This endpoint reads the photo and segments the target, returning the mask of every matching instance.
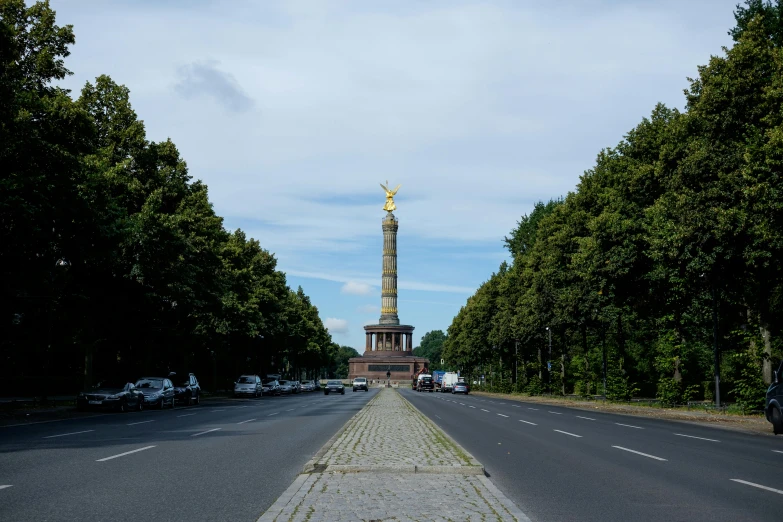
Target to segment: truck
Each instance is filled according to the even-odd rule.
[[[437,370],[431,372],[435,389],[436,392],[441,390],[442,377],[446,372],[441,370]]]
[[[441,383],[441,392],[446,393],[450,393],[452,390],[454,384],[458,381],[459,377],[457,372],[445,372],[442,378]]]
[[[412,389],[416,391],[418,383],[419,377],[420,376],[426,374],[426,375],[430,376],[429,368],[425,367],[416,372],[417,373],[412,376]]]

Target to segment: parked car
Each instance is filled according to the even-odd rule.
[[[292,391],[292,393],[297,394],[301,392],[301,386],[299,382],[300,381],[293,380],[291,382],[290,380]]]
[[[773,381],[766,393],[765,406],[765,414],[767,419],[773,426],[773,431],[775,435],[779,434],[783,434],[783,362],[782,362],[777,370],[773,370]]]
[[[313,386],[313,391],[319,391],[321,390],[321,386],[320,381],[321,380],[317,379],[313,381],[312,380]]]
[[[279,385],[279,390],[281,394],[292,394],[293,390],[292,381],[286,380],[280,380],[278,381]]]
[[[434,382],[431,375],[425,375],[420,375],[417,382],[417,386],[416,391],[420,392],[424,391],[433,392],[434,390]]]
[[[174,385],[174,391],[175,401],[181,403],[188,405],[196,404],[200,404],[200,399],[201,389],[195,374],[188,372],[180,372],[182,373],[171,372],[168,377]]]
[[[120,380],[106,380],[101,382],[94,388],[89,391],[79,393],[76,401],[78,410],[83,411],[91,408],[100,409],[113,409],[121,412],[125,412],[131,409],[142,411],[144,406],[144,396],[142,392],[135,387],[133,383],[127,382]]]
[[[355,377],[352,382],[353,392],[355,392],[358,390],[364,390],[366,393],[368,390],[368,383],[366,377]]]
[[[338,380],[329,380],[324,388],[324,394],[329,396],[330,392],[339,393],[343,395],[345,394],[345,389],[342,381]]]
[[[162,409],[167,403],[171,408],[175,408],[175,394],[173,384],[169,378],[155,377],[144,377],[135,382],[135,387],[143,393],[144,397],[144,405]]]
[[[469,394],[469,387],[467,383],[463,381],[457,381],[453,386],[451,392],[452,394],[463,393],[466,395]]]
[[[302,381],[301,382],[301,390],[304,392],[309,392],[314,391],[314,385],[312,381],[308,380],[304,380]]]
[[[235,381],[234,392],[234,396],[237,397],[244,395],[255,397],[258,397],[263,394],[263,385],[261,379],[258,375],[242,375]]]
[[[262,385],[262,395],[268,395],[277,396],[281,395],[280,386],[277,379],[269,378],[263,380]]]

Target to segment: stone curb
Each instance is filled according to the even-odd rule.
[[[412,407],[414,411],[436,431],[467,457],[470,463],[469,465],[461,467],[470,468],[476,467],[481,469],[481,474],[484,474],[484,466],[476,460],[473,456],[460,445],[450,436],[436,424],[428,418],[422,413],[397,390],[399,397]],[[464,474],[475,474],[470,472]]]
[[[379,392],[371,399],[353,416],[318,450],[311,460],[306,463],[303,468],[302,473],[307,474],[315,472],[323,472],[323,469],[317,469],[318,462],[329,450],[337,441],[344,432],[353,424],[355,420],[364,410],[368,406],[376,400],[380,396],[380,392]]]
[[[257,520],[257,522],[273,522],[278,515],[282,512],[285,507],[302,488],[305,482],[311,476],[309,475],[300,474],[289,487],[281,495],[270,508],[265,511]]]
[[[322,472],[327,473],[331,472],[348,473],[359,473],[364,472],[385,473],[438,474],[461,475],[477,475],[484,476],[484,468],[481,466],[429,466],[407,465],[343,465],[327,465]]]
[[[515,517],[520,522],[531,522],[530,518],[522,511],[495,486],[487,477],[482,475],[478,478],[482,483],[495,497],[511,515]]]

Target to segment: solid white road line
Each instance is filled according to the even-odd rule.
[[[776,489],[769,487],[750,482],[738,479],[729,479],[732,481],[740,483],[754,487],[772,492],[783,495],[783,490]]]
[[[72,435],[87,433],[95,431],[96,430],[85,430],[83,431],[67,433],[43,437],[43,439],[54,438]]]
[[[611,446],[614,448],[644,456],[650,458],[661,461],[667,461],[667,459],[662,458],[630,449],[618,446]]]
[[[0,485],[0,490],[12,487],[12,485]]]
[[[178,419],[180,417],[185,417],[189,416],[196,415],[196,413],[191,413],[187,414],[177,415]]]
[[[616,425],[633,428],[638,429],[644,429],[644,428],[632,425],[630,425],[619,423],[615,423]]]
[[[128,423],[127,426],[131,426],[141,424],[147,423],[154,422],[154,420],[149,420],[145,421],[141,421],[132,423]]]
[[[266,416],[271,416],[279,414],[279,412],[274,412],[276,413],[272,413]]]
[[[522,422],[531,425],[537,426],[537,424],[529,421],[523,420],[519,420],[519,422]]]
[[[553,431],[557,432],[571,436],[579,438],[582,438],[582,436],[567,432],[560,430],[554,429]]]
[[[481,410],[485,412],[489,412],[491,411],[482,408]]]
[[[695,436],[689,435],[684,434],[674,433],[674,435],[684,437],[702,440],[716,442],[721,442],[718,440],[712,439]]]
[[[551,411],[547,411],[552,414],[562,415],[562,413]]]
[[[577,416],[575,417],[587,420],[595,421],[597,419],[581,416]]]
[[[509,417],[508,415],[500,414],[499,413],[496,415],[507,418]]]
[[[130,451],[115,455],[101,459],[96,460],[96,462],[102,462],[110,460],[128,455],[146,450],[157,447],[153,445],[149,446]]]
[[[238,424],[242,424],[250,422],[257,420],[258,419],[251,419],[243,421],[236,423]]]
[[[221,430],[223,428],[216,428],[212,429],[201,432],[194,434],[190,435],[193,437],[202,435],[208,433]]]

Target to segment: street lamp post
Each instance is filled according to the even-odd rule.
[[[518,341],[519,340],[515,339],[515,365],[514,380],[515,388],[518,384]]]
[[[546,327],[548,334],[548,349],[547,372],[547,385],[548,393],[552,394],[551,393],[551,356],[552,346],[551,329],[550,327]]]
[[[714,368],[715,390],[715,399],[716,407],[720,408],[720,374],[719,357],[718,334],[718,325],[717,302],[715,286],[712,287],[712,307],[713,329]]]

